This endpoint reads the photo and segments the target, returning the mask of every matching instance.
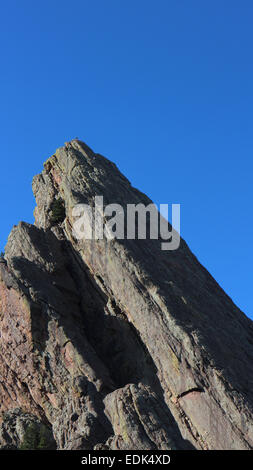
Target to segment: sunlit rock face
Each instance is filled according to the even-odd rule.
[[[104,205],[119,203],[125,210],[127,204],[151,204],[150,199],[133,187],[112,162],[94,152],[81,141],[73,140],[57,150],[47,161],[41,174],[34,177],[33,189],[37,204],[35,211],[35,226],[22,222],[11,231],[0,268],[0,411],[1,415],[0,446],[15,448],[22,444],[23,434],[15,423],[42,422],[53,435],[58,449],[249,449],[253,447],[252,401],[253,397],[253,324],[233,303],[191,252],[183,239],[176,251],[161,251],[161,240],[93,239],[78,239],[74,234],[75,217],[72,209],[78,204],[94,205],[94,196],[103,196]],[[6,432],[11,417],[16,420],[6,442]]]

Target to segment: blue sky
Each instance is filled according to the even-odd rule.
[[[252,215],[253,85],[253,2],[249,0],[127,0],[62,0],[12,1],[1,3],[1,23],[0,36],[1,52],[0,123],[1,145],[1,179],[0,192],[1,214],[0,247],[4,247],[12,226],[22,220],[33,222],[34,200],[31,189],[32,176],[41,171],[43,162],[61,145],[72,138],[79,137],[95,150],[113,160],[134,185],[147,194],[157,203],[181,203],[182,235],[198,258],[243,311],[253,319],[252,277],[253,255],[252,245],[253,225]]]

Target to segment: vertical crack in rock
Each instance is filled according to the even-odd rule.
[[[183,239],[177,251],[161,251],[161,240],[77,240],[73,234],[73,207],[80,203],[94,206],[94,196],[103,196],[104,204],[119,203],[126,213],[126,204],[150,204],[150,199],[133,187],[112,162],[91,150],[85,143],[75,139],[60,148],[47,161],[41,174],[34,177],[33,189],[37,204],[35,211],[35,226],[23,222],[14,227],[8,239],[4,257],[0,261],[0,447],[22,445],[26,424],[20,434],[16,423],[38,423],[45,424],[53,436],[58,449],[249,449],[253,447],[253,323],[235,305],[191,252]],[[14,431],[4,438],[12,422]]]

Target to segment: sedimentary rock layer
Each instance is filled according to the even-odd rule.
[[[74,140],[62,147],[45,163],[43,172],[34,178],[33,189],[37,204],[35,211],[35,226],[22,222],[11,231],[6,248],[5,259],[0,264],[0,410],[4,427],[6,413],[16,408],[52,428],[58,449],[249,449],[253,447],[252,403],[253,399],[253,323],[235,305],[191,252],[183,239],[176,251],[161,251],[161,240],[107,240],[78,240],[73,233],[73,208],[78,204],[94,205],[94,196],[103,196],[104,204],[119,203],[124,209],[127,204],[150,203],[150,199],[133,187],[112,162],[94,152],[81,141]],[[55,212],[56,200],[63,209]]]

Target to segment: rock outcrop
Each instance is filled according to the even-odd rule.
[[[42,422],[38,417],[32,415],[24,412],[23,410],[17,408],[5,413],[2,417],[2,421],[0,431],[1,450],[56,450],[56,444],[52,432],[51,426]]]
[[[150,203],[149,199],[133,187],[112,162],[94,152],[81,141],[73,140],[62,147],[45,163],[43,172],[34,178],[33,189],[37,204],[35,211],[35,226],[22,222],[11,231],[0,268],[0,407],[2,423],[0,431],[0,446],[5,446],[6,416],[18,409],[19,415],[30,416],[52,429],[58,449],[252,449],[253,442],[253,323],[238,309],[191,252],[183,239],[176,251],[162,251],[160,240],[133,240],[119,239],[79,240],[75,237],[73,209],[77,204],[94,205],[94,196],[103,196],[105,204],[118,203],[124,208],[127,204]],[[17,431],[8,440],[8,445],[18,446]]]

